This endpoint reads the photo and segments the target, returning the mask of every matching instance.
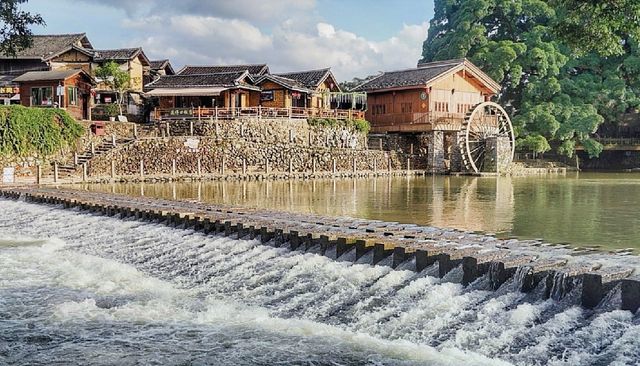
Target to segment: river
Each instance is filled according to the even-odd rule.
[[[189,230],[175,229],[157,224],[88,214],[55,206],[0,200],[0,365],[520,365],[634,365],[640,357],[640,319],[629,312],[613,310],[606,303],[592,312],[578,307],[572,294],[560,301],[542,299],[536,291],[526,294],[509,289],[509,282],[496,292],[483,289],[482,281],[464,288],[456,280],[457,270],[443,279],[436,278],[437,265],[420,273],[334,260],[323,256],[261,245],[258,241],[209,236]]]
[[[311,181],[227,182],[89,185],[85,189],[144,196],[183,199],[303,212],[384,220],[452,228],[496,234],[501,237],[514,237],[526,239],[541,239],[555,243],[566,243],[575,246],[596,246],[607,250],[633,248],[636,252],[640,251],[640,173],[571,173],[566,176],[497,178],[437,176],[403,178],[347,179]]]

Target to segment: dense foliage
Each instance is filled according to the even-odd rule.
[[[84,132],[84,128],[63,110],[50,108],[37,108],[14,105],[14,106],[0,106],[0,155],[23,157],[34,156],[47,157],[52,155],[64,148],[74,145]]]
[[[20,5],[27,2],[27,0],[2,0],[0,3],[0,55],[13,56],[19,51],[30,47],[32,43],[32,32],[29,27],[32,25],[44,25],[45,23],[40,14],[33,14],[20,10]]]
[[[332,118],[322,118],[314,117],[308,119],[309,125],[314,126],[325,127],[342,128],[353,129],[362,133],[367,134],[371,127],[369,122],[363,119],[356,119],[340,120]]]
[[[640,8],[636,5],[627,9],[630,14],[621,15],[620,10],[610,10],[600,2],[575,0],[435,0],[435,15],[431,23],[428,37],[423,46],[423,62],[465,57],[469,58],[503,86],[499,99],[512,116],[520,141],[519,146],[538,152],[550,150],[550,142],[560,154],[571,156],[577,143],[582,144],[590,156],[598,156],[603,147],[591,137],[604,121],[613,122],[620,121],[624,113],[637,108],[640,104],[640,55],[638,40],[634,35],[639,33],[640,23],[628,24],[640,16]],[[581,34],[582,20],[597,27]],[[636,3],[636,0],[616,0],[611,7],[625,3]],[[583,9],[593,9],[593,14],[582,14]],[[603,13],[607,15],[592,20],[594,14]]]

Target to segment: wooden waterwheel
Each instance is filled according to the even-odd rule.
[[[484,102],[477,105],[466,114],[462,127],[463,133],[459,142],[460,149],[463,164],[467,171],[475,173],[482,172],[484,167],[486,151],[486,142],[489,137],[507,137],[510,145],[509,163],[513,160],[515,149],[515,140],[513,128],[509,117],[505,110],[498,104],[491,102]]]

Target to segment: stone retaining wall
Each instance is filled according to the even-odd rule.
[[[198,160],[201,174],[221,173],[224,167],[226,173],[240,173],[245,165],[247,172],[266,171],[268,163],[270,172],[288,172],[291,166],[291,172],[314,172],[314,165],[316,172],[333,172],[334,158],[337,172],[353,172],[355,163],[355,171],[371,171],[398,170],[407,168],[407,155],[395,152],[334,148],[312,147],[284,143],[266,144],[244,141],[234,141],[218,139],[211,137],[197,138],[183,137],[141,139],[113,150],[92,160],[89,169],[89,174],[94,177],[111,175],[111,161],[115,166],[115,175],[139,175],[142,161],[143,172],[150,175],[169,174],[173,173],[173,163],[175,159],[176,174],[198,174]],[[409,158],[411,170],[424,168],[418,159]]]

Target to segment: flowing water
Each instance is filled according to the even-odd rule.
[[[257,241],[208,236],[188,230],[170,228],[157,224],[99,216],[56,207],[0,200],[0,364],[49,365],[482,365],[520,364],[527,365],[636,365],[640,357],[640,317],[625,311],[607,311],[606,305],[592,312],[578,307],[569,295],[561,300],[544,300],[535,295],[509,291],[487,291],[482,284],[486,277],[465,288],[455,281],[460,271],[456,269],[443,279],[434,277],[437,267],[418,273],[331,259],[314,254],[261,245]]]
[[[194,200],[332,215],[347,216],[486,232],[529,239],[540,239],[556,243],[568,243],[574,246],[597,246],[607,249],[633,248],[640,254],[640,173],[573,173],[566,176],[497,178],[441,176],[346,180],[251,182],[227,182],[90,185],[86,189],[145,196]]]

